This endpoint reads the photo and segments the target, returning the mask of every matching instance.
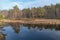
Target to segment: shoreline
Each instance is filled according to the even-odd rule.
[[[16,23],[27,24],[44,24],[49,25],[47,24],[54,25],[60,25],[60,20],[56,19],[36,19],[32,20],[34,19],[29,20],[27,19],[23,20],[23,19],[18,20],[14,20],[2,19],[4,20],[0,20],[0,22],[9,23]]]

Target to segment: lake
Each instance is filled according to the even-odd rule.
[[[60,25],[55,26],[57,25],[38,25],[26,24],[13,23],[6,23],[0,26],[0,34],[1,32],[3,36],[3,40],[60,40]]]

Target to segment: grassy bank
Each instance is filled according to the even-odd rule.
[[[27,24],[53,24],[54,25],[55,24],[60,25],[60,20],[56,19],[26,19],[14,20],[8,20],[10,19],[6,20],[8,19],[2,19],[4,20],[0,20],[0,22],[11,23],[16,23]]]

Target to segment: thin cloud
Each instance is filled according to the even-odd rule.
[[[21,9],[27,8],[38,7],[42,6],[47,5],[53,4],[60,3],[60,0],[32,0],[34,1],[30,0],[29,1],[27,0],[23,1],[25,0],[0,0],[0,9],[10,9],[14,7],[12,6],[19,5],[17,6]]]

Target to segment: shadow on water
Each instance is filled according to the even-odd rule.
[[[2,31],[6,31],[3,29],[6,25],[7,28],[7,26],[11,26],[14,31],[14,32],[18,34],[21,30],[20,31],[21,24],[22,26],[23,27],[27,27],[29,31],[31,28],[35,29],[36,28],[40,30],[38,31],[42,31],[44,29],[48,29],[53,30],[53,29],[57,31],[57,30],[60,31],[60,25],[44,25],[34,24],[36,25],[32,24],[25,24],[13,23],[7,23],[5,26],[1,25],[0,28],[0,40],[5,40],[7,35],[8,34],[4,34]],[[1,26],[2,26],[2,27],[1,28]]]

